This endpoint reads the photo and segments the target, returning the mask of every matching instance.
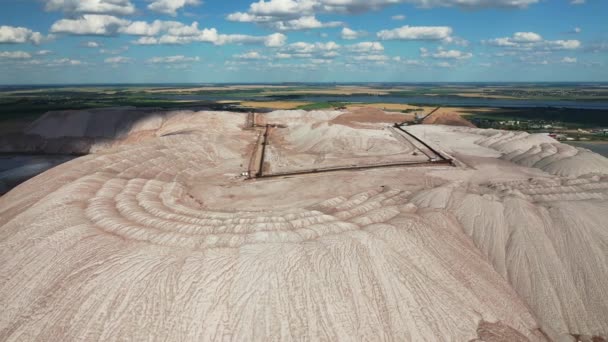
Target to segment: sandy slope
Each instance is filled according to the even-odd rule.
[[[568,157],[534,161],[517,161],[510,153],[548,143],[539,138],[514,137],[511,145],[504,144],[507,140],[481,130],[440,126],[418,126],[411,129],[459,159],[468,166],[373,169],[245,181],[239,174],[246,168],[260,132],[244,128],[246,115],[234,113],[182,112],[168,114],[146,140],[125,138],[122,144],[64,164],[24,183],[0,199],[0,341],[71,340],[258,340],[541,341],[549,339],[573,340],[571,335],[607,336],[607,230],[607,170],[560,166]],[[338,149],[332,160],[348,164],[366,152],[405,154],[409,147],[385,134],[386,125],[378,122],[343,123],[340,112],[295,112],[273,112],[259,119],[263,122],[287,124],[279,141],[288,160],[299,153],[322,154]],[[558,143],[552,155],[563,156]],[[578,158],[597,158],[584,152]]]

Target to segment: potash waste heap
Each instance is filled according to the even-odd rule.
[[[29,128],[28,135],[37,137],[39,150],[51,145],[87,153],[21,184],[0,198],[0,341],[220,341],[360,340],[383,341],[603,341],[608,335],[608,160],[589,151],[561,144],[547,136],[519,132],[436,125],[399,126],[409,117],[366,109],[346,111],[280,111],[248,117],[248,113],[173,111],[123,116],[118,110],[48,113]]]

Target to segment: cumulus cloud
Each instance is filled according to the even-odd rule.
[[[387,6],[402,3],[412,4],[421,7],[464,7],[468,8],[493,7],[497,7],[524,8],[532,4],[538,3],[540,0],[429,0],[260,0],[250,5],[248,13],[267,16],[293,16],[299,13],[360,13],[368,11],[381,9]]]
[[[241,54],[234,55],[233,57],[237,59],[250,60],[260,60],[265,59],[267,58],[259,53],[260,52],[254,51],[251,51]]]
[[[504,37],[491,39],[482,41],[483,44],[499,47],[518,50],[569,50],[581,48],[581,42],[577,40],[546,40],[539,34],[532,32],[517,32],[511,37]]]
[[[46,4],[45,9],[48,11],[61,11],[66,13],[91,14],[104,14],[127,15],[135,13],[135,6],[128,0],[43,0]]]
[[[44,38],[40,32],[35,32],[27,28],[23,27],[17,27],[1,25],[0,28],[0,43],[10,43],[14,44],[21,43],[25,43],[40,44]]]
[[[522,43],[535,42],[542,41],[542,37],[538,34],[533,32],[516,32],[511,39],[515,42],[524,42]]]
[[[161,44],[176,45],[197,42],[211,43],[215,45],[236,44],[257,44],[264,45],[268,47],[277,47],[283,45],[287,37],[279,33],[272,34],[267,36],[255,36],[235,34],[231,34],[227,35],[218,33],[216,29],[212,28],[213,29],[204,29],[192,35],[174,35],[168,34],[157,37],[142,37],[132,43],[139,45],[157,45]]]
[[[404,59],[399,56],[396,56],[392,58],[393,61],[407,66],[425,66],[426,64],[426,62],[421,60],[405,59]]]
[[[126,46],[126,45],[116,49],[101,49],[98,51],[102,54],[104,54],[117,55],[123,53],[129,50],[129,46]]]
[[[279,33],[274,33],[264,38],[264,45],[268,47],[278,47],[282,46],[286,43],[287,39],[287,36],[283,34]]]
[[[282,31],[300,30],[304,30],[322,28],[327,28],[336,27],[344,25],[345,23],[337,21],[327,22],[323,22],[319,21],[316,17],[312,16],[306,16],[295,19],[270,23],[266,26]]]
[[[245,12],[236,12],[229,15],[227,20],[236,21],[262,23],[274,22],[299,18],[305,16],[313,16],[317,14],[325,14],[338,13],[343,14],[362,13],[368,11],[377,10],[390,5],[405,3],[427,8],[434,7],[452,7],[475,8],[493,7],[494,8],[524,8],[532,4],[538,3],[540,0],[260,0],[250,4],[249,9]]]
[[[89,41],[84,43],[83,44],[84,47],[93,48],[97,48],[102,47],[100,46],[102,45],[97,42],[93,41]]]
[[[575,5],[581,5],[586,3],[586,0],[571,0],[570,3],[570,4]]]
[[[338,51],[342,47],[334,42],[321,43],[321,42],[314,43],[302,42],[296,42],[285,46],[278,51],[276,57],[281,59],[294,58],[326,59],[331,59],[336,57],[339,55]]]
[[[199,29],[197,21],[189,25],[174,21],[166,21],[156,20],[152,22],[138,21],[132,21],[108,15],[86,14],[79,18],[73,19],[62,19],[53,24],[51,28],[51,32],[75,35],[104,35],[109,36],[121,34],[143,36],[132,43],[140,45],[175,44],[186,44],[196,42],[205,42],[217,45],[232,44],[262,44],[269,47],[277,47],[285,44],[287,37],[281,33],[276,33],[265,36],[257,36],[233,34],[219,34],[215,28]]]
[[[81,62],[83,61],[67,58],[64,58],[60,59],[56,59],[49,62],[46,65],[50,67],[71,66],[80,66],[85,64],[87,63]]]
[[[429,49],[424,48],[420,48],[421,57],[429,57],[439,59],[452,59],[461,60],[473,58],[473,54],[469,52],[465,52],[458,50],[446,50],[442,48],[438,48],[436,52],[431,52],[427,50]]]
[[[407,25],[402,27],[389,30],[383,30],[377,33],[378,38],[382,40],[443,40],[450,39],[453,31],[451,27],[443,26],[409,26]]]
[[[173,16],[177,16],[177,10],[178,10],[188,5],[192,5],[193,6],[201,4],[201,0],[155,0],[150,4],[148,5],[148,9],[157,12]]]
[[[51,32],[56,33],[62,33],[76,35],[116,35],[124,27],[128,25],[130,21],[109,15],[86,14],[81,17],[76,19],[62,19],[54,23],[51,27]]]
[[[454,67],[454,65],[448,62],[439,62],[435,64],[435,66],[443,68],[450,68]]]
[[[2,59],[6,58],[7,59],[29,59],[32,57],[31,54],[23,51],[4,51],[0,52],[0,58]]]
[[[366,55],[354,56],[353,59],[357,61],[377,62],[384,62],[390,59],[389,58],[389,57],[385,55],[377,54],[369,54],[371,55]]]
[[[346,46],[348,50],[352,52],[359,53],[375,53],[379,52],[384,51],[384,48],[382,44],[378,42],[361,42],[359,43]]]
[[[406,19],[406,16],[404,15],[393,15],[391,18],[392,20],[401,21]]]
[[[375,42],[369,41],[346,45],[340,45],[331,41],[329,42],[316,42],[312,43],[306,42],[298,42],[287,45],[277,50],[273,58],[280,59],[306,59],[308,63],[319,64],[327,64],[339,57],[344,53],[347,59],[354,63],[365,62],[364,61],[378,63],[390,60],[390,57],[383,54],[384,50],[384,46],[379,42]]]
[[[150,59],[146,62],[156,64],[171,64],[186,63],[199,62],[200,60],[199,56],[193,57],[188,57],[181,55],[175,55],[177,56],[158,57],[154,57]]]
[[[111,64],[121,64],[130,63],[132,60],[132,58],[119,56],[115,56],[117,57],[110,57],[105,59],[104,62],[104,63]]]
[[[577,63],[577,58],[575,57],[565,57],[560,61],[563,63]]]
[[[540,0],[464,0],[406,0],[402,2],[405,2],[414,4],[420,7],[424,7],[428,8],[433,7],[450,7],[473,8],[526,8],[529,6],[540,2]]]
[[[341,34],[341,38],[347,40],[352,40],[357,39],[366,34],[365,33],[364,31],[356,31],[346,27],[342,29]]]
[[[339,21],[325,22],[321,22],[313,15],[309,15],[291,18],[286,18],[282,20],[276,20],[277,18],[270,16],[263,16],[246,13],[238,12],[226,16],[229,21],[241,22],[258,23],[270,28],[282,31],[289,31],[324,28],[336,27],[344,25],[344,23]]]
[[[53,52],[50,50],[40,50],[35,53],[35,54],[39,56],[45,56],[50,54]]]

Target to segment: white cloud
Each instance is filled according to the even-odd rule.
[[[402,27],[389,30],[383,30],[377,33],[378,38],[382,40],[442,40],[449,39],[452,33],[452,28],[445,26],[409,26],[407,25]]]
[[[565,57],[560,61],[563,63],[577,63],[577,58],[575,57]]]
[[[557,40],[553,41],[544,41],[543,44],[545,49],[554,50],[568,50],[577,49],[581,47],[581,42],[577,40]]]
[[[148,63],[157,64],[171,64],[186,63],[199,62],[200,60],[199,56],[193,57],[188,57],[181,55],[175,55],[177,56],[159,57],[154,57],[148,60]]]
[[[122,47],[115,49],[101,49],[98,51],[102,54],[106,54],[117,55],[125,52],[129,50],[129,46],[122,46]]]
[[[187,36],[199,34],[198,22],[194,22],[190,25],[186,25],[180,22],[174,21],[167,21],[155,20],[150,23],[143,21],[130,22],[125,26],[120,29],[120,32],[131,35],[154,36],[164,32],[170,35],[181,36]]]
[[[276,33],[266,36],[255,36],[235,34],[219,34],[215,28],[199,29],[197,21],[189,25],[174,21],[166,21],[156,20],[152,22],[138,21],[132,21],[108,15],[85,14],[81,18],[73,19],[62,19],[53,24],[51,28],[51,32],[78,35],[114,35],[123,34],[144,36],[132,43],[140,45],[175,44],[186,44],[196,42],[205,42],[217,45],[232,44],[262,44],[269,47],[276,47],[284,45],[287,38],[284,34]]]
[[[302,15],[309,15],[315,13],[360,13],[373,10],[377,10],[387,6],[402,3],[407,3],[422,7],[462,7],[466,8],[499,7],[524,8],[532,4],[538,3],[540,0],[260,0],[251,4],[249,8],[248,13],[260,16],[283,17],[290,17]]]
[[[51,27],[51,32],[56,33],[63,33],[75,35],[115,35],[124,27],[130,23],[130,21],[112,16],[108,15],[86,14],[77,19],[62,19],[54,23]]]
[[[353,59],[357,61],[380,62],[383,62],[389,60],[389,57],[384,55],[376,54],[370,54],[372,55],[368,55],[354,56]]]
[[[392,20],[401,21],[406,19],[406,16],[404,15],[393,15],[391,18]]]
[[[541,0],[261,0],[251,3],[247,12],[236,12],[228,15],[227,19],[233,21],[261,23],[279,22],[287,20],[292,20],[303,17],[310,17],[319,14],[328,14],[337,13],[344,14],[361,13],[374,10],[378,10],[386,6],[403,3],[412,4],[419,7],[451,7],[474,8],[524,8],[532,4],[537,3]],[[403,16],[395,16],[398,21]]]
[[[132,42],[133,44],[140,45],[156,45],[160,44],[159,39],[155,37],[142,37]]]
[[[258,23],[273,29],[282,31],[327,28],[342,26],[345,23],[336,21],[328,22],[322,22],[312,15],[307,15],[291,18],[287,18],[280,20],[276,20],[277,18],[270,16],[261,16],[247,13],[237,12],[227,16],[227,20],[231,21],[240,22]]]
[[[135,6],[128,0],[44,0],[46,3],[45,9],[48,11],[60,11],[68,13],[89,14],[104,14],[127,15],[135,13]]]
[[[586,3],[586,0],[571,0],[570,3],[570,4],[575,5],[581,5]]]
[[[292,58],[292,55],[288,53],[277,53],[275,56],[276,58],[281,59],[287,59]]]
[[[189,5],[195,6],[201,4],[201,0],[155,0],[150,4],[148,5],[148,9],[157,12],[173,16],[177,16],[177,10]]]
[[[4,51],[0,52],[0,58],[13,59],[29,59],[32,57],[31,54],[23,51]]]
[[[86,64],[79,60],[72,59],[68,58],[61,58],[63,59],[58,59],[48,62],[50,63],[45,64],[50,67],[69,66],[78,66]]]
[[[35,54],[39,56],[45,56],[50,54],[53,52],[50,50],[40,50],[35,53]]]
[[[104,62],[108,64],[121,64],[130,63],[132,60],[132,58],[119,56],[115,56],[117,57],[110,57],[105,59]]]
[[[536,33],[532,32],[516,32],[511,39],[515,42],[520,42],[524,43],[533,42],[537,42],[543,40],[542,36]]]
[[[384,51],[384,48],[382,44],[378,42],[359,42],[361,43],[354,44],[347,46],[347,49],[352,52],[359,53],[374,53]]]
[[[439,62],[435,64],[435,66],[443,68],[450,68],[455,66],[453,65],[448,62]]]
[[[251,51],[241,54],[234,55],[233,57],[237,59],[252,60],[258,60],[265,59],[267,58],[259,53],[260,52],[254,51]]]
[[[553,50],[569,50],[581,48],[581,42],[577,40],[544,40],[541,35],[531,32],[517,32],[511,37],[507,37],[497,38],[481,41],[485,44],[505,48],[519,50],[544,50],[548,51]]]
[[[326,64],[338,57],[344,52],[347,57],[352,61],[363,62],[361,61],[378,62],[388,61],[390,57],[384,55],[384,46],[379,42],[363,42],[347,45],[340,45],[332,41],[328,42],[317,42],[313,43],[305,42],[298,42],[287,45],[278,50],[274,56],[277,59],[307,59],[310,63],[321,64]]]
[[[268,24],[269,27],[282,31],[303,30],[322,28],[327,28],[336,27],[344,25],[342,22],[335,21],[329,22],[321,22],[313,16],[306,16],[290,20],[273,22]]]
[[[347,40],[352,40],[357,39],[366,34],[365,33],[364,31],[356,31],[346,27],[342,29],[341,34],[341,38]]]
[[[447,50],[440,48],[435,52],[430,52],[425,48],[420,48],[420,52],[422,57],[429,57],[439,59],[454,59],[461,60],[473,58],[473,54],[469,52],[465,52],[458,50]]]
[[[290,17],[297,16],[300,14],[314,13],[319,5],[319,1],[311,0],[268,0],[270,1],[260,0],[259,2],[253,3],[250,6],[249,12],[255,15],[262,16]]]
[[[284,46],[281,50],[277,52],[276,57],[281,59],[294,58],[327,59],[331,59],[336,57],[340,54],[338,52],[341,46],[332,41],[325,43],[316,42],[318,43],[298,42]]]
[[[283,34],[279,33],[275,33],[265,37],[264,41],[264,45],[268,47],[278,47],[282,46],[286,43],[287,39],[287,36]]]
[[[260,44],[269,47],[276,47],[284,45],[287,39],[285,35],[280,33],[276,33],[266,36],[255,36],[236,34],[219,34],[215,28],[207,29],[198,29],[198,22],[193,22],[190,26],[177,22],[168,22],[156,21],[151,24],[143,22],[136,22],[129,25],[121,30],[123,33],[135,35],[145,35],[133,43],[140,45],[175,44],[186,44],[196,42],[202,42],[211,43],[215,45],[236,44]],[[164,34],[158,37],[152,37],[162,33]]]
[[[446,44],[452,44],[465,47],[469,46],[469,41],[460,37],[455,36],[451,36],[444,39],[442,42]]]
[[[581,33],[582,31],[583,30],[579,27],[575,27],[572,31],[572,33],[577,34]]]
[[[94,41],[88,41],[83,44],[83,46],[90,48],[98,48],[102,45]]]
[[[0,43],[25,43],[40,44],[44,38],[40,32],[35,32],[27,28],[23,27],[16,27],[8,26],[2,25],[4,26],[0,26]]]
[[[393,61],[404,65],[411,66],[424,66],[426,65],[425,61],[408,59],[403,59],[399,56],[397,56],[392,58]]]

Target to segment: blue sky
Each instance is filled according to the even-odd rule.
[[[442,82],[502,81],[608,81],[608,1],[600,0],[242,0],[2,0],[0,7],[0,84],[110,83],[315,82]]]

